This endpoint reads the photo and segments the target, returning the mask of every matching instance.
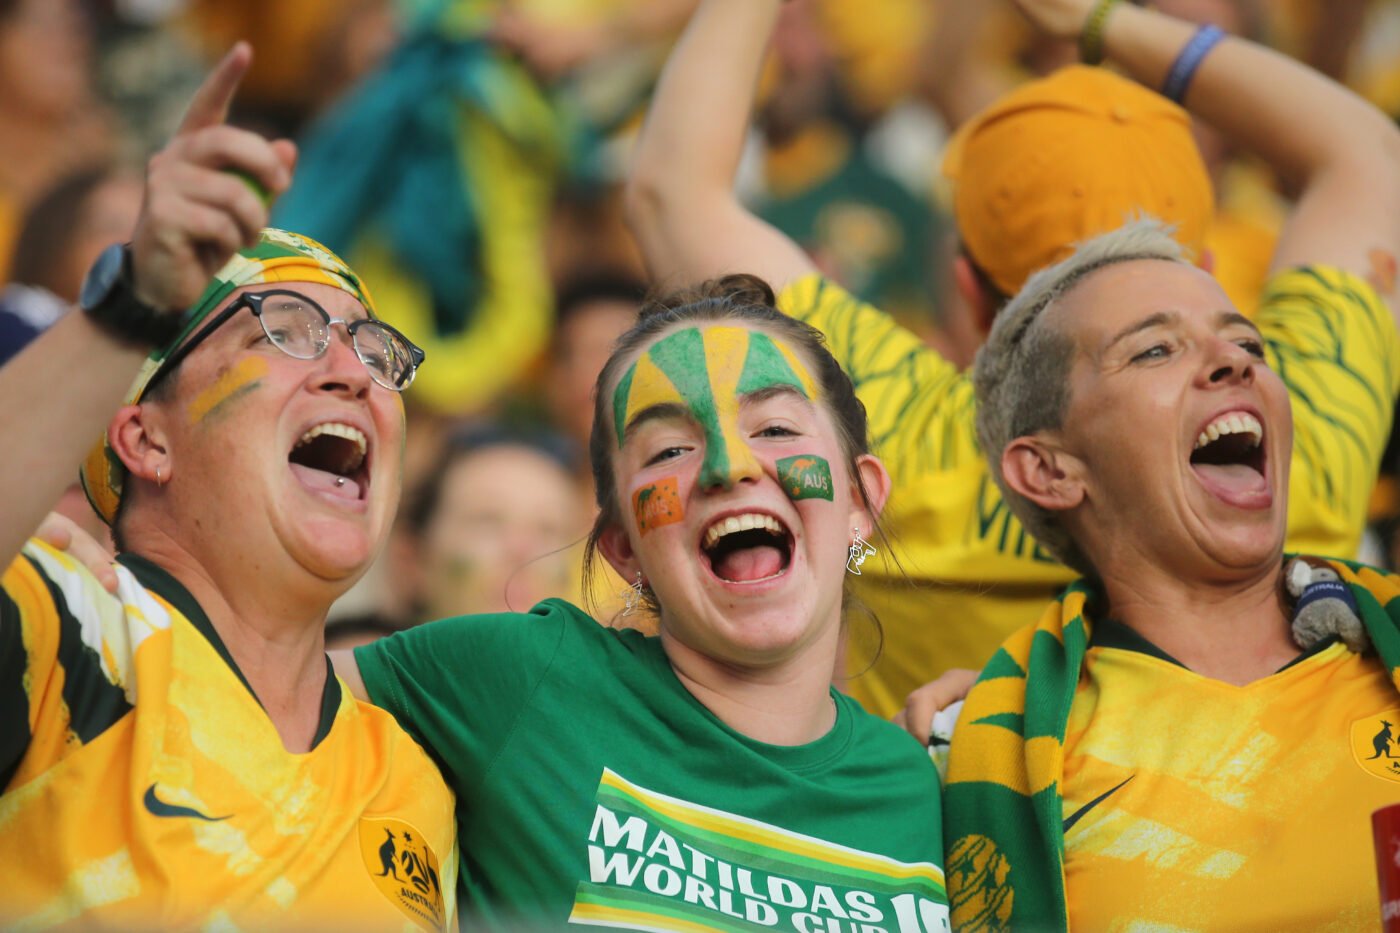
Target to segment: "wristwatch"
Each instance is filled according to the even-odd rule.
[[[112,244],[100,254],[87,274],[80,293],[79,305],[92,321],[108,334],[125,343],[153,347],[164,346],[178,337],[182,324],[182,314],[158,310],[141,301],[134,293],[129,246],[122,244]]]

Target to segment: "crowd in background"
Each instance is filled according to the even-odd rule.
[[[257,57],[236,104],[233,123],[299,141],[298,183],[273,208],[273,222],[312,235],[346,256],[371,285],[384,318],[424,346],[429,360],[410,393],[405,509],[377,569],[331,613],[332,644],[353,644],[420,621],[468,611],[523,610],[546,596],[585,597],[622,625],[624,583],[607,571],[582,580],[579,557],[594,508],[587,461],[592,382],[651,283],[622,222],[620,193],[631,142],[669,44],[694,5],[693,0],[244,0],[0,0],[0,137],[8,143],[0,178],[0,362],[72,307],[86,268],[105,244],[126,238],[139,208],[142,160],[165,139],[208,63],[239,37],[252,41]],[[1076,59],[1073,45],[1037,38],[1007,7],[947,0],[791,0],[783,9],[739,186],[756,213],[804,245],[825,275],[891,312],[953,362],[967,366],[982,336],[948,280],[953,242],[941,154],[957,127],[1011,86]],[[1393,0],[1160,0],[1163,10],[1272,45],[1351,85],[1392,117],[1400,115],[1400,3]],[[1214,181],[1219,215],[1207,237],[1216,275],[1239,307],[1248,310],[1258,294],[1290,192],[1203,126],[1197,136]],[[1393,439],[1375,492],[1364,560],[1394,569],[1400,561],[1400,449]],[[76,491],[59,508],[95,531],[102,529]]]

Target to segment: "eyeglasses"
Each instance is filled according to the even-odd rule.
[[[243,307],[250,308],[271,344],[291,357],[306,360],[319,359],[330,346],[332,324],[343,324],[351,337],[356,354],[377,384],[392,391],[403,391],[412,383],[417,369],[425,359],[424,351],[390,325],[370,317],[351,320],[333,318],[315,301],[296,292],[281,289],[244,293],[166,359],[148,382],[144,393],[149,392],[205,339]]]

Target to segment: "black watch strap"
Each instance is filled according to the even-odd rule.
[[[80,301],[81,306],[90,319],[108,334],[125,343],[149,347],[163,347],[177,338],[182,326],[182,315],[156,309],[137,298],[132,281],[130,249],[125,245],[113,245],[101,254],[88,274]]]

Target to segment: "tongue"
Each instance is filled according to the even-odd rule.
[[[732,582],[750,582],[775,575],[782,569],[782,552],[776,547],[765,545],[737,549],[726,554],[718,559],[714,567],[715,572],[720,578]]]
[[[1248,508],[1265,507],[1270,503],[1271,497],[1266,479],[1259,471],[1245,464],[1193,464],[1192,467],[1204,485],[1222,499],[1232,504]]]
[[[290,463],[291,469],[303,485],[314,490],[326,492],[351,500],[358,500],[360,493],[360,487],[354,479],[340,477],[336,474],[327,471],[319,470],[299,464]]]

